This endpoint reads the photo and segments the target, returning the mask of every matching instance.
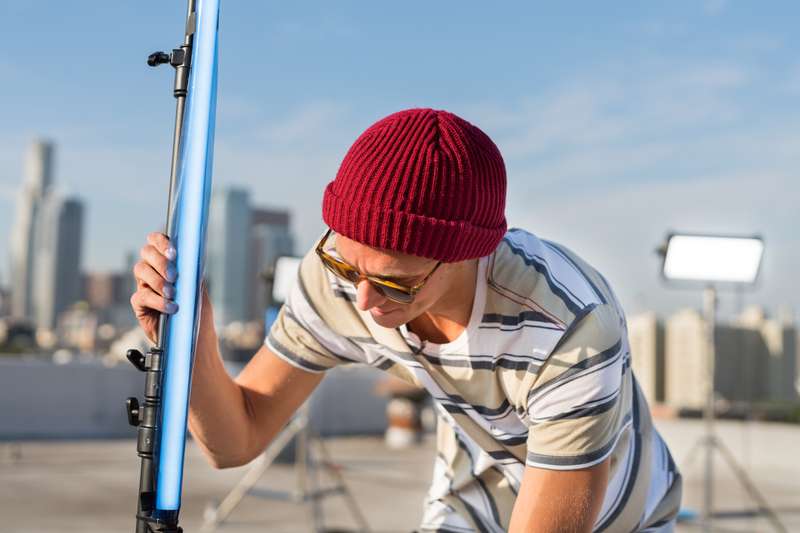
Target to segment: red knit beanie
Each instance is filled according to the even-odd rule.
[[[369,246],[450,262],[481,257],[492,253],[503,237],[507,228],[505,216],[506,175],[502,155],[489,137],[476,127],[452,113],[429,109],[410,109],[390,115],[371,126],[356,140],[346,155],[334,180],[326,188],[323,201],[323,220],[337,233]]]

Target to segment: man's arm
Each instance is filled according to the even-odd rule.
[[[258,456],[289,420],[323,378],[324,373],[311,373],[292,366],[263,346],[234,380],[227,374],[219,354],[217,336],[213,326],[213,313],[205,291],[192,382],[192,388],[188,420],[188,428],[212,465],[217,468],[241,466]]]
[[[554,470],[526,466],[521,486],[513,510],[509,529],[509,533],[590,533],[600,511],[605,494],[609,473],[609,458],[595,466],[577,470]]]

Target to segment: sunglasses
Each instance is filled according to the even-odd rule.
[[[413,302],[416,295],[439,267],[441,265],[441,261],[426,275],[424,279],[415,285],[411,286],[404,285],[380,276],[373,276],[364,274],[351,265],[329,254],[322,248],[332,232],[330,228],[316,247],[316,252],[325,267],[335,275],[340,278],[356,285],[363,280],[367,280],[378,293],[395,302],[403,304],[409,304]]]

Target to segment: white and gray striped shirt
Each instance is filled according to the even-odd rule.
[[[567,248],[520,230],[510,230],[492,255],[481,258],[473,309],[468,326],[458,338],[447,344],[424,343],[404,326],[391,330],[375,324],[369,313],[358,310],[354,304],[355,289],[326,271],[312,250],[302,262],[297,283],[265,342],[275,353],[297,367],[312,372],[322,372],[340,364],[359,363],[374,366],[428,390],[438,410],[437,458],[422,525],[423,531],[503,531],[507,529],[525,466],[561,470],[585,468],[611,457],[609,485],[595,531],[639,531],[658,527],[674,518],[680,505],[681,479],[670,453],[652,424],[647,404],[633,375],[624,313],[606,280],[596,270]]]

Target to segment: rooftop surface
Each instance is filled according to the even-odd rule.
[[[21,533],[133,531],[136,491],[138,483],[138,460],[133,439],[109,441],[33,442],[0,442],[0,531]],[[372,532],[412,532],[420,519],[422,501],[429,481],[434,442],[430,436],[418,447],[397,451],[388,449],[378,437],[325,439],[326,448],[355,496]],[[777,513],[788,531],[800,531],[800,460],[796,459],[800,443],[800,427],[770,423],[725,421],[717,423],[718,435]],[[224,532],[312,532],[312,507],[269,497],[271,491],[292,491],[298,487],[297,476],[291,463],[272,465],[217,531]],[[206,463],[197,445],[188,443],[181,521],[186,533],[198,532],[213,502],[219,502],[247,472],[249,467],[216,471]],[[715,531],[771,532],[769,522],[752,514],[757,507],[718,453],[715,465],[715,499],[717,510],[726,514],[716,524]],[[657,426],[669,444],[685,477],[684,508],[699,512],[702,500],[702,453],[687,463],[687,456],[702,434],[703,422],[692,420],[658,420]],[[325,527],[353,532],[358,529],[341,493],[323,498]],[[332,478],[322,473],[322,486],[332,486]],[[697,531],[696,526],[680,525],[678,531]]]

